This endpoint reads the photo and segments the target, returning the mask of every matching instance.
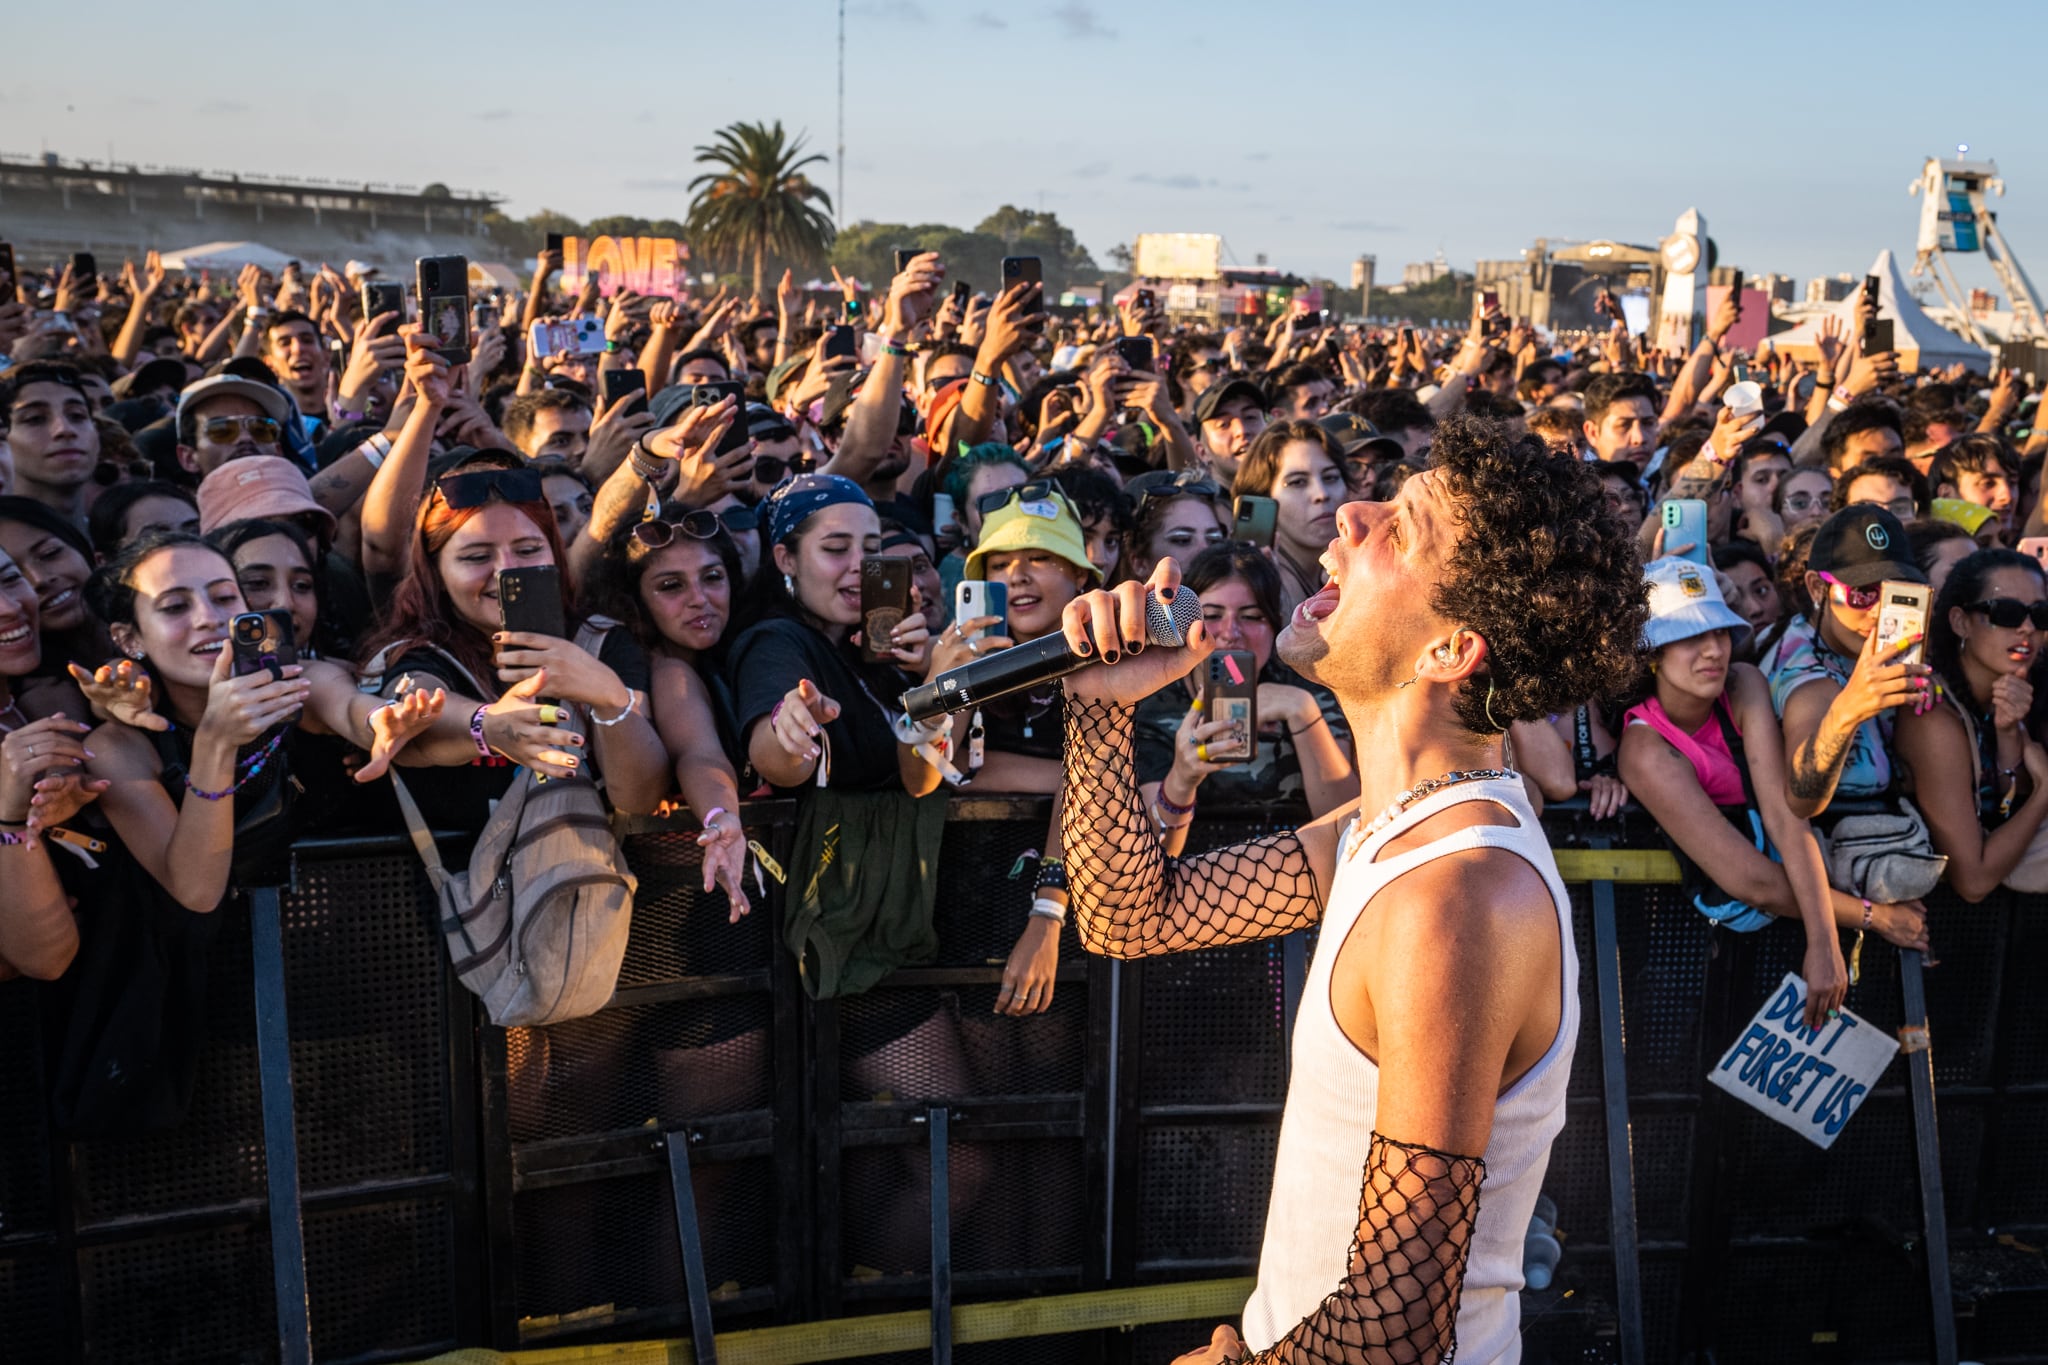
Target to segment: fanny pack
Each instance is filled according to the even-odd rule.
[[[1935,852],[1925,821],[1910,801],[1899,796],[1897,812],[1844,816],[1823,836],[1817,831],[1832,886],[1875,902],[1898,902],[1923,898],[1935,888],[1946,869],[1948,858]]]

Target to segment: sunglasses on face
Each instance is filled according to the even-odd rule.
[[[139,481],[155,478],[154,467],[146,460],[123,461],[101,460],[95,469],[93,479],[95,483],[104,486],[111,486],[118,483],[125,476]]]
[[[1837,595],[1842,604],[1852,610],[1863,611],[1877,607],[1881,595],[1879,586],[1853,587],[1842,582],[1829,573],[1818,571],[1822,579],[1833,588],[1838,590]]]
[[[988,518],[1014,500],[1033,501],[1043,500],[1056,492],[1056,486],[1049,480],[1033,480],[1023,484],[986,493],[977,498],[976,506],[983,519]]]
[[[2010,598],[1992,598],[1968,604],[1964,609],[1970,613],[1984,615],[1992,626],[2001,629],[2016,629],[2030,619],[2037,631],[2048,631],[2048,600],[2029,603]]]
[[[706,509],[696,509],[687,513],[678,521],[673,522],[658,518],[644,520],[633,527],[632,536],[643,546],[651,550],[659,550],[675,542],[678,535],[701,541],[709,540],[717,536],[722,528],[721,516]]]
[[[789,474],[807,474],[813,472],[816,461],[812,454],[804,453],[793,457],[763,456],[756,457],[751,476],[753,482],[773,485],[778,483]]]
[[[200,434],[206,442],[218,445],[233,444],[245,432],[257,444],[275,444],[281,439],[281,424],[267,416],[239,416],[222,416],[207,418],[199,424]]]
[[[543,501],[542,476],[540,471],[530,468],[501,468],[494,467],[449,474],[437,480],[436,487],[448,507],[455,511],[484,506],[494,495],[507,503],[534,503]]]

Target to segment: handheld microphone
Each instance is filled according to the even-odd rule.
[[[922,722],[1058,678],[1100,661],[1098,655],[1080,656],[1073,653],[1063,633],[1056,631],[1038,639],[978,658],[901,694],[900,701],[912,720]],[[1193,591],[1182,585],[1170,603],[1153,594],[1146,604],[1147,645],[1174,648],[1186,644],[1188,631],[1201,615],[1200,600]]]

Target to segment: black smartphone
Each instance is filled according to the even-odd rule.
[[[1740,269],[1734,269],[1732,275],[1732,279],[1730,287],[1731,292],[1730,296],[1734,299],[1738,308],[1741,306],[1741,297],[1745,284],[1744,272]]]
[[[1867,321],[1863,330],[1860,343],[1861,353],[1866,356],[1892,352],[1895,348],[1895,328],[1893,319],[1873,317]]]
[[[1146,336],[1120,337],[1115,342],[1116,353],[1132,371],[1148,374],[1154,373],[1155,353],[1153,339]]]
[[[559,253],[564,251],[565,245],[565,235],[557,232],[550,232],[545,235],[545,251]]]
[[[17,282],[15,253],[13,245],[8,242],[0,241],[0,304],[16,301],[16,288]]]
[[[74,252],[71,259],[71,265],[74,289],[89,299],[96,296],[98,276],[94,254],[90,252]]]
[[[842,324],[827,328],[823,354],[826,360],[841,358],[858,358],[858,332],[855,327]]]
[[[453,364],[466,363],[471,357],[470,304],[468,292],[468,263],[465,256],[419,257],[416,264],[421,327],[439,340],[438,354]]]
[[[634,394],[644,394],[646,390],[645,374],[640,370],[631,368],[617,368],[602,371],[603,404],[606,409],[610,409],[622,399]]]
[[[921,253],[918,249],[898,247],[894,249],[894,273],[899,275],[905,271],[913,259]]]
[[[1863,303],[1873,310],[1879,307],[1881,302],[1881,278],[1873,274],[1864,276],[1862,288]]]
[[[472,306],[472,318],[475,329],[479,332],[498,329],[501,321],[501,309],[497,302],[490,300],[478,300]]]
[[[568,638],[559,570],[551,564],[498,570],[497,586],[501,630]]]
[[[1135,298],[1135,305],[1137,309],[1147,312],[1154,310],[1156,306],[1156,297],[1154,291],[1149,288],[1142,288],[1137,291]]]
[[[850,324],[857,324],[863,321],[864,315],[863,305],[856,299],[846,299],[843,306],[843,319]]]
[[[889,636],[910,612],[911,562],[907,557],[869,555],[862,558],[861,587],[862,652],[864,658],[872,661],[890,657]]]
[[[1043,289],[1042,260],[1037,256],[1026,257],[1005,257],[1002,262],[1003,287],[1007,289],[1018,284],[1035,285],[1039,291],[1038,307],[1043,308]],[[1043,332],[1043,321],[1033,326],[1030,330]]]
[[[1231,728],[1224,736],[1206,742],[1207,757],[1213,760],[1249,761],[1256,752],[1257,715],[1256,710],[1256,659],[1249,650],[1223,650],[1209,656],[1202,684],[1203,722],[1229,721]]]
[[[395,281],[365,281],[361,287],[361,298],[365,322],[385,313],[395,313],[397,324],[406,321],[405,295],[403,284]]]
[[[298,663],[292,617],[287,610],[239,613],[231,620],[230,639],[233,673],[238,677],[267,671],[274,680],[281,679],[284,666]]]
[[[957,280],[952,287],[952,296],[957,306],[964,316],[971,297],[971,287],[963,280]]]
[[[714,456],[726,455],[744,446],[749,439],[744,385],[737,381],[707,381],[693,386],[692,403],[698,406],[714,406],[728,396],[736,398],[735,415],[713,452]]]
[[[1271,546],[1277,525],[1277,501],[1269,497],[1247,495],[1236,498],[1234,503],[1232,539],[1262,546]]]

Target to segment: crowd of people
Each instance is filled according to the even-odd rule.
[[[387,772],[397,772],[437,830],[478,831],[519,773],[597,781],[616,812],[687,812],[702,829],[705,887],[745,914],[754,880],[741,804],[767,794],[798,802],[797,862],[912,870],[811,886],[780,928],[816,994],[855,994],[929,949],[947,790],[1054,796],[1036,876],[1018,902],[997,1012],[1021,1017],[1050,1007],[1068,890],[1059,846],[1064,694],[1053,682],[932,723],[907,717],[898,696],[975,658],[1055,632],[1074,598],[1177,560],[1219,646],[1249,655],[1254,736],[1206,709],[1200,678],[1156,692],[1136,719],[1142,800],[1168,854],[1185,851],[1194,819],[1255,809],[1318,817],[1358,800],[1361,761],[1336,701],[1275,656],[1278,630],[1329,581],[1325,552],[1346,502],[1391,500],[1447,431],[1466,444],[1534,442],[1597,473],[1610,515],[1637,528],[1650,615],[1637,674],[1508,734],[1532,802],[1585,798],[1596,820],[1637,804],[1669,835],[1700,911],[1733,932],[1798,919],[1816,1008],[1841,1005],[1866,935],[1930,954],[1940,946],[1922,900],[1941,877],[1971,901],[2004,884],[2048,890],[2048,721],[2031,685],[2048,594],[2032,544],[2047,437],[2016,374],[1902,373],[1894,355],[1860,353],[1858,328],[1824,332],[1817,364],[1724,344],[1740,313],[1723,302],[1689,353],[1660,353],[1625,331],[1560,337],[1479,307],[1464,333],[1277,316],[1220,328],[1168,317],[1146,292],[1115,308],[1068,317],[1027,284],[976,292],[933,253],[909,256],[886,288],[819,301],[785,275],[773,298],[559,291],[549,251],[525,291],[479,300],[459,340],[389,308],[369,267],[175,278],[153,256],[113,278],[54,268],[0,284],[0,806],[0,975],[46,979],[59,1002],[58,1112],[81,1129],[176,1112],[191,1069],[179,1008],[204,988],[210,925],[227,895],[267,874],[298,832],[398,828]],[[561,634],[510,628],[501,574],[545,567],[550,591]],[[231,637],[239,617],[285,620],[292,661],[245,670]],[[913,1011],[895,1032],[941,1075],[961,1047],[947,1015]],[[1924,635],[1880,639],[1880,584],[1928,586]],[[868,611],[863,577],[882,556],[910,585],[901,613]],[[93,1064],[127,1047],[160,1061],[143,1095]],[[1762,404],[1727,401],[1739,375],[1762,387]]]

